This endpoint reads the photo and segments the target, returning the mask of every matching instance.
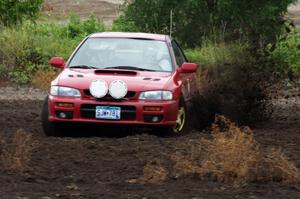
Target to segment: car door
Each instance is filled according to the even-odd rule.
[[[192,100],[191,99],[192,97],[197,94],[198,91],[197,90],[196,73],[182,73],[178,76],[180,76],[180,80],[178,80],[182,82],[182,93],[185,100],[186,101]],[[188,62],[183,52],[176,41],[174,40],[172,40],[172,46],[174,54],[176,61],[177,67],[181,67],[183,63]]]

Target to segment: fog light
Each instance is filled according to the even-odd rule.
[[[65,119],[73,119],[73,112],[67,111],[56,111],[56,115],[58,118]]]
[[[60,112],[59,115],[60,118],[64,119],[68,116],[63,112]]]
[[[152,119],[152,122],[158,122],[159,121],[159,117],[158,116],[154,116]]]
[[[162,121],[163,117],[162,115],[145,115],[144,117],[144,121],[150,123],[158,123]]]

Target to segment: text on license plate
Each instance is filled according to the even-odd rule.
[[[120,120],[121,118],[121,108],[119,107],[102,106],[101,106],[96,106],[96,119],[105,119],[116,120]]]

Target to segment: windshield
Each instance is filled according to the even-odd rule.
[[[166,42],[153,40],[141,39],[119,38],[88,38],[80,48],[75,54],[71,60],[68,66],[74,68],[78,67],[90,69],[95,68],[103,69],[106,68],[115,68],[133,70],[137,70],[162,71],[171,72],[173,69],[170,54]]]

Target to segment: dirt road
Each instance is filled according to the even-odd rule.
[[[159,185],[144,184],[146,185],[128,183],[128,180],[140,177],[143,171],[143,167],[149,162],[157,160],[168,166],[173,164],[168,157],[175,151],[174,147],[176,143],[208,136],[206,132],[194,132],[179,138],[172,138],[160,137],[149,132],[145,131],[121,135],[120,131],[98,128],[84,128],[74,134],[75,137],[55,138],[48,138],[43,135],[40,122],[40,113],[45,93],[35,90],[30,93],[28,88],[21,88],[17,90],[0,88],[0,137],[9,138],[17,130],[21,128],[33,136],[35,146],[30,164],[30,171],[23,175],[0,173],[0,199],[28,199],[81,198],[85,199],[114,198],[187,198],[201,199],[220,198],[224,199],[241,198],[273,198],[295,199],[300,197],[300,184],[291,184],[269,183],[251,184],[238,188],[234,188],[215,182],[211,179],[200,179],[196,176],[192,176],[170,179]],[[276,101],[276,107],[274,118],[268,122],[254,127],[255,137],[263,146],[279,146],[300,169],[300,96]]]

